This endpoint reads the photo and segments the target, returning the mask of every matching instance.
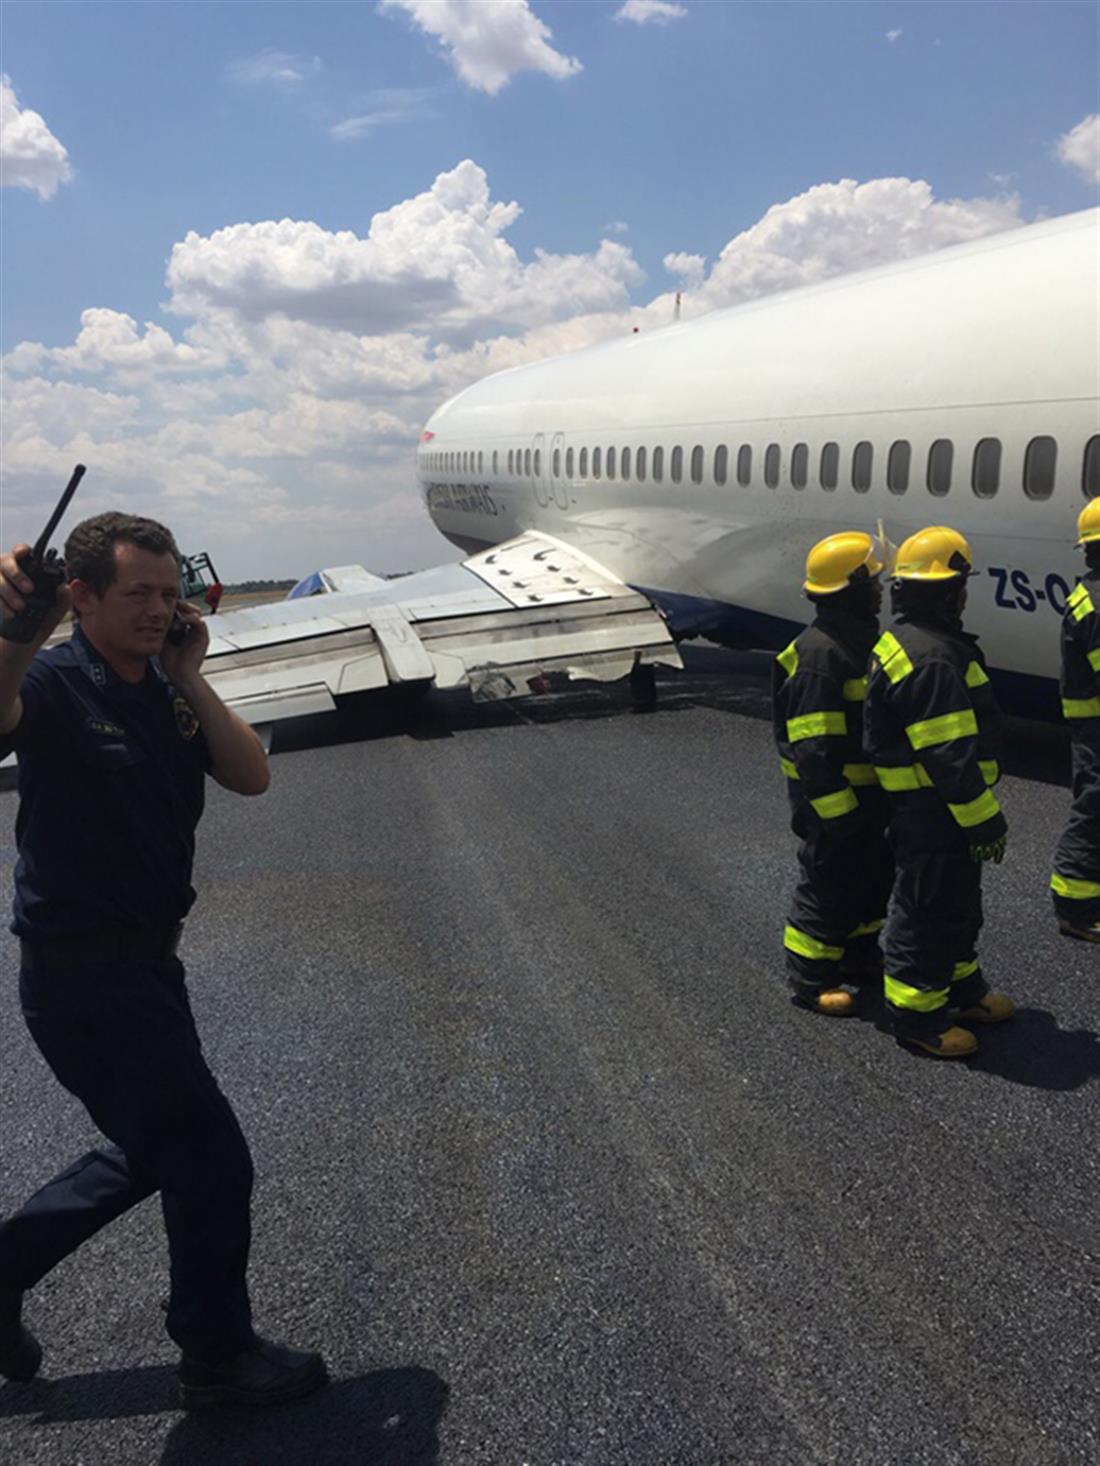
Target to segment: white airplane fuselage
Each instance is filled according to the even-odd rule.
[[[948,523],[966,535],[976,559],[966,614],[1009,701],[1048,712],[1056,706],[1060,614],[1082,564],[1073,544],[1076,516],[1086,497],[1100,491],[1100,210],[1091,210],[763,300],[497,374],[459,394],[432,415],[418,453],[418,475],[432,519],[448,540],[473,552],[536,528],[576,546],[661,605],[674,631],[738,645],[779,646],[811,614],[800,590],[806,550],[840,528],[884,529],[895,544],[927,524]]]

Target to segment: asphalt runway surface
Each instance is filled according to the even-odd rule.
[[[901,1050],[874,1020],[822,1020],[787,1003],[779,945],[795,852],[759,681],[701,656],[687,675],[663,677],[660,710],[632,717],[621,691],[589,690],[479,711],[455,701],[387,721],[370,705],[279,740],[270,794],[250,802],[213,790],[200,836],[199,899],[184,941],[193,1001],[210,1062],[237,1109],[257,1161],[253,1290],[258,1326],[270,1336],[325,1350],[335,1382],[322,1394],[275,1410],[185,1416],[176,1408],[173,1347],[161,1327],[167,1256],[155,1201],[110,1226],[34,1291],[27,1312],[47,1351],[40,1380],[0,1387],[0,1460],[20,1466],[280,1466],[734,1466],[734,1462],[1049,1466],[1098,1461],[1100,951],[1058,937],[1047,904],[1048,861],[1068,803],[1061,734],[1017,727],[1003,799],[1012,827],[1007,864],[988,873],[984,968],[1021,1007],[1014,1024],[980,1034],[981,1054],[954,1065]],[[0,1209],[9,1209],[96,1138],[85,1116],[45,1069],[17,1014],[13,941],[0,941],[0,1069],[5,1117]],[[2,792],[4,901],[10,884],[15,793]]]

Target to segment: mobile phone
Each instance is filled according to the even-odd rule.
[[[167,641],[173,645],[180,645],[186,641],[191,632],[191,627],[177,611],[174,615],[172,624],[167,634]]]

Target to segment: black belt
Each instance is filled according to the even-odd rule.
[[[156,928],[124,927],[101,929],[68,937],[40,940],[20,938],[21,964],[28,969],[70,965],[74,963],[118,960],[165,960],[175,955],[183,930],[183,922],[170,927]]]

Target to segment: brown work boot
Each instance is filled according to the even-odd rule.
[[[931,1034],[923,1039],[906,1037],[901,1040],[938,1058],[959,1058],[966,1057],[977,1051],[978,1045],[977,1040],[967,1029],[957,1026],[953,1026],[938,1034]]]
[[[957,1015],[960,1021],[967,1023],[991,1024],[1006,1021],[1014,1015],[1015,1009],[1013,1002],[1004,994],[990,992],[980,999],[976,1005],[960,1010]]]
[[[840,987],[832,989],[810,990],[800,990],[795,993],[793,1000],[796,1004],[813,1012],[835,1017],[850,1016],[857,1012],[858,998],[852,991]]]

